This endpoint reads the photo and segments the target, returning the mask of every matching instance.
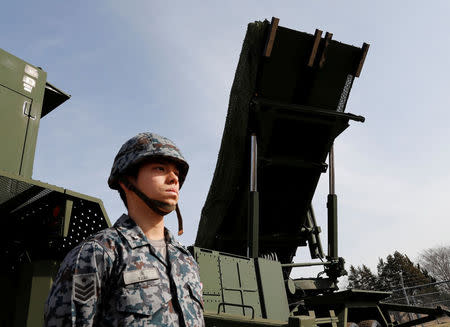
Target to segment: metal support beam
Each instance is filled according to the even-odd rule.
[[[251,100],[256,105],[265,106],[266,111],[268,107],[272,110],[283,110],[287,111],[291,110],[296,112],[300,112],[305,114],[309,114],[312,116],[318,116],[338,118],[343,118],[360,122],[365,122],[365,117],[348,113],[333,111],[325,109],[319,107],[309,106],[300,105],[275,101],[267,99],[260,96]]]
[[[328,262],[310,262],[308,263],[298,263],[282,264],[280,265],[284,268],[289,267],[303,267],[312,266],[329,265],[332,263]]]
[[[249,203],[248,226],[248,256],[252,258],[257,258],[259,253],[259,197],[257,189],[257,141],[256,134],[253,133],[251,136],[251,149],[250,172],[250,186]]]
[[[64,220],[63,229],[63,237],[67,237],[68,235],[70,223],[70,220],[72,215],[73,201],[68,199],[66,199],[65,210]]]
[[[337,197],[335,193],[335,186],[334,163],[334,155],[333,144],[330,149],[329,158],[329,194],[327,199],[328,217],[328,255],[330,259],[334,259],[338,257],[338,236],[337,213]]]

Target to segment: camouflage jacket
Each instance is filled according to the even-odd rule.
[[[174,310],[170,288],[170,280],[166,272],[167,262],[151,245],[140,228],[128,215],[122,215],[112,228],[106,229],[86,240],[69,252],[61,266],[51,290],[45,308],[45,326],[173,326],[178,326],[178,321],[173,319]],[[180,326],[183,319],[186,326],[204,326],[202,293],[197,264],[191,255],[166,229],[167,253],[171,266],[170,274],[182,313],[180,320]]]

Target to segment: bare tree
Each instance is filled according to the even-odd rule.
[[[450,281],[450,246],[440,246],[424,250],[419,256],[419,261],[420,265],[424,268],[438,281]],[[439,285],[442,291],[449,293],[450,291],[450,283],[444,283]]]

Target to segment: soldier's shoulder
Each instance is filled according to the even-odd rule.
[[[104,229],[95,234],[88,238],[83,242],[88,243],[94,243],[100,246],[107,252],[115,252],[115,250],[123,245],[124,241],[119,234],[116,228],[111,227]]]
[[[105,229],[104,229],[89,237],[86,241],[92,241],[103,242],[109,239],[115,241],[120,238],[118,233],[115,227],[110,227]]]

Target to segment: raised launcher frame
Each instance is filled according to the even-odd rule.
[[[0,326],[43,326],[44,304],[54,277],[59,267],[60,262],[71,248],[90,235],[109,226],[109,220],[102,203],[99,199],[31,179],[38,130],[40,119],[56,108],[70,97],[46,81],[46,72],[0,49],[0,214],[2,226],[0,233],[0,283],[2,287],[2,296],[0,300]]]
[[[450,312],[440,309],[418,308],[379,303],[390,294],[386,292],[351,290],[337,292],[337,278],[345,274],[343,258],[338,257],[337,236],[337,197],[334,191],[334,168],[332,151],[334,139],[347,128],[350,120],[364,121],[363,117],[344,112],[354,78],[359,76],[369,45],[365,44],[360,48],[333,41],[331,33],[326,33],[323,39],[319,30],[313,35],[278,26],[278,19],[274,18],[270,24],[266,21],[249,24],[230,96],[230,104],[215,172],[206,202],[203,208],[195,245],[191,250],[199,264],[203,291],[206,326],[318,326],[346,327],[349,322],[366,326],[392,326],[400,324],[390,318],[389,311],[412,311],[429,315],[420,319],[399,325],[411,326],[432,320]],[[316,225],[311,203],[319,178],[328,168],[330,172],[330,193],[328,197],[328,254],[323,262],[291,263],[298,247],[308,245],[312,259],[325,258],[319,238],[320,228]],[[323,264],[327,278],[289,279],[291,268]],[[324,162],[329,156],[329,166]]]

